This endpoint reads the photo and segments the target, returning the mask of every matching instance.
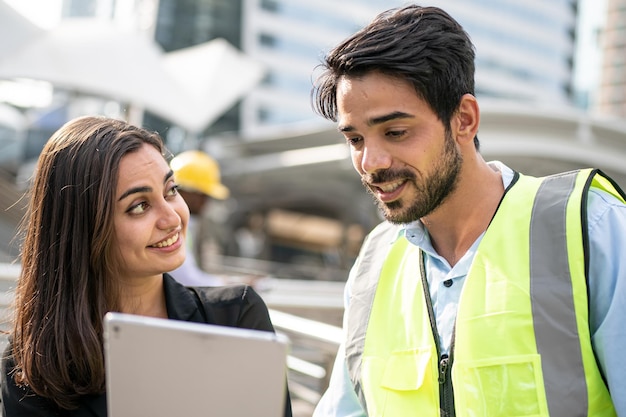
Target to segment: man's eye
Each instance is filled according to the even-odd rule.
[[[405,130],[396,130],[392,131],[388,131],[387,133],[387,136],[389,136],[393,138],[398,138],[403,136],[406,132]]]

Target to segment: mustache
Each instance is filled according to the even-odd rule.
[[[361,177],[363,184],[368,184],[390,182],[397,180],[403,179],[415,180],[416,178],[415,174],[411,170],[405,169],[396,170],[384,169],[370,174],[366,174]]]

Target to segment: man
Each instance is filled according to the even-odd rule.
[[[198,259],[202,259],[203,249],[207,234],[206,227],[203,221],[203,215],[211,199],[223,200],[229,197],[229,190],[221,182],[220,170],[216,161],[206,153],[196,150],[189,150],[179,154],[170,161],[170,166],[173,171],[181,195],[189,207],[190,217],[186,242],[187,246],[187,254],[185,262],[178,268],[170,273],[179,282],[188,286],[212,286],[225,284],[222,279],[206,272],[199,266]]]
[[[605,416],[626,415],[626,362],[623,351],[626,347],[626,261],[626,209],[624,192],[599,171],[584,170],[539,179],[521,175],[500,162],[485,162],[479,152],[477,133],[481,114],[474,93],[474,47],[462,27],[440,8],[411,6],[386,12],[330,52],[314,88],[314,107],[322,116],[337,122],[350,147],[353,164],[368,192],[373,195],[387,221],[375,228],[366,239],[346,285],[345,339],[339,349],[329,387],[317,406],[314,416]]]

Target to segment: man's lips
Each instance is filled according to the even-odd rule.
[[[384,193],[390,193],[396,190],[402,186],[404,184],[405,180],[398,180],[396,181],[384,184],[374,185],[371,186],[379,190]]]
[[[407,180],[403,179],[404,180],[397,180],[392,182],[381,184],[369,184],[370,188],[379,199],[383,202],[389,202],[398,199],[403,190]]]

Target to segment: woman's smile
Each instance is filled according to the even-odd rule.
[[[168,238],[153,245],[150,245],[150,247],[161,248],[168,248],[172,246],[177,243],[179,247],[180,243],[180,233],[177,232],[176,234]]]

